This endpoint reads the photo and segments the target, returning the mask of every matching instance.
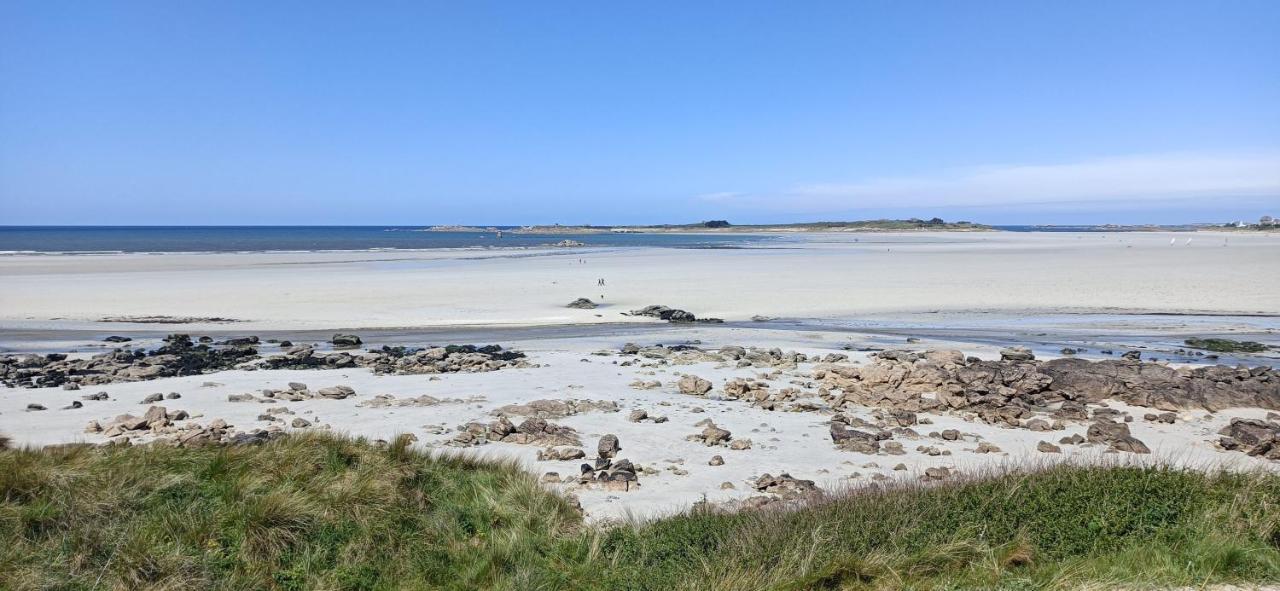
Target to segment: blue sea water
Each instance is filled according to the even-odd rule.
[[[685,248],[730,248],[746,246],[775,239],[769,236],[730,234],[659,234],[625,233],[571,234],[514,234],[504,231],[500,239],[495,232],[428,232],[419,227],[321,226],[192,226],[188,227],[126,226],[0,226],[0,254],[27,253],[113,253],[318,251],[344,251],[455,248],[513,248],[541,246],[566,240],[576,240],[590,246],[639,246]]]

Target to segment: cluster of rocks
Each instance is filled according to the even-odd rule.
[[[723,388],[724,396],[729,399],[746,400],[752,405],[767,410],[779,410],[784,409],[794,411],[810,411],[815,410],[819,407],[812,402],[800,400],[812,396],[796,388],[783,388],[779,390],[771,390],[769,384],[762,380],[751,380],[740,378],[735,378],[725,383]]]
[[[600,439],[597,446],[597,457],[590,463],[580,463],[578,476],[562,476],[557,472],[545,472],[541,481],[549,483],[573,482],[585,486],[599,486],[612,491],[627,491],[639,486],[638,475],[639,470],[630,460],[617,458],[617,454],[621,451],[620,441],[616,435],[608,434]],[[553,448],[539,451],[538,460],[572,460],[585,458],[585,452],[577,448]]]
[[[633,343],[627,343],[619,351],[622,355],[631,356],[672,364],[690,364],[706,362],[730,363],[740,368],[750,367],[776,369],[796,369],[800,363],[813,362],[838,363],[849,360],[847,354],[831,353],[822,357],[812,356],[793,351],[783,351],[777,348],[768,349],[731,345],[712,350],[702,348],[695,345],[656,345],[642,347]]]
[[[606,400],[568,399],[561,400],[547,399],[540,399],[521,404],[512,404],[503,406],[493,410],[491,414],[498,416],[510,415],[541,418],[545,419],[560,418],[590,412],[602,412],[611,413],[618,412],[619,408],[616,402]]]
[[[374,408],[401,407],[429,407],[444,404],[458,404],[478,402],[484,401],[483,397],[475,396],[464,399],[454,398],[447,398],[441,399],[428,395],[400,398],[390,394],[380,394],[358,404],[356,406]]]
[[[457,447],[464,447],[480,445],[495,441],[500,442],[535,445],[546,447],[569,446],[580,446],[581,442],[577,434],[572,428],[551,423],[541,418],[528,418],[517,426],[504,416],[490,423],[472,422],[458,427],[458,433],[446,444]]]
[[[668,418],[664,416],[658,416],[650,415],[645,409],[635,409],[630,412],[628,416],[628,421],[636,423],[642,422],[659,423],[664,423],[668,421]]]
[[[341,385],[322,388],[312,391],[305,384],[297,382],[290,382],[287,389],[264,389],[260,391],[261,399],[250,393],[228,395],[228,402],[258,402],[267,403],[283,401],[291,402],[318,399],[331,399],[340,400],[357,395],[355,391],[351,386]]]
[[[630,311],[629,315],[634,316],[640,316],[656,318],[673,323],[692,323],[696,322],[705,323],[722,323],[723,320],[716,318],[697,318],[694,314],[684,310],[671,308],[664,305],[650,305],[638,310],[634,310]]]
[[[119,349],[85,358],[70,358],[65,354],[0,356],[0,382],[9,387],[62,387],[72,389],[84,386],[199,374],[230,369],[257,357],[258,352],[253,343],[239,341],[219,346],[212,345],[212,338],[196,344],[187,334],[173,334],[166,337],[162,346],[152,351]]]
[[[415,375],[465,372],[470,373],[494,371],[514,367],[529,367],[522,352],[505,350],[499,345],[478,346],[468,345],[453,345],[431,348],[387,347],[356,354],[344,351],[334,352],[317,352],[313,346],[306,345],[293,347],[280,354],[265,357],[253,363],[256,367],[264,369],[299,369],[365,367],[380,375]]]
[[[163,406],[152,406],[140,417],[128,414],[118,416],[108,422],[90,421],[85,429],[85,433],[100,434],[109,438],[108,445],[130,445],[135,437],[148,436],[151,444],[180,446],[187,447],[220,444],[240,445],[261,443],[283,434],[279,428],[257,429],[245,432],[235,430],[222,419],[216,419],[204,425],[191,421],[181,424],[176,423],[191,417],[183,410],[170,411]]]
[[[0,382],[9,387],[58,387],[75,390],[83,386],[202,374],[231,369],[300,369],[368,367],[378,374],[427,374],[492,371],[512,367],[529,367],[522,352],[504,350],[501,346],[452,345],[428,348],[386,347],[366,352],[317,352],[315,346],[280,343],[285,349],[282,353],[259,357],[259,338],[255,336],[235,338],[216,343],[207,335],[195,341],[188,334],[171,334],[165,338],[162,346],[151,351],[139,349],[117,349],[86,358],[71,358],[64,354],[0,356]],[[355,348],[363,343],[357,335],[335,334],[330,341],[336,348]]]
[[[1244,452],[1251,456],[1260,457],[1270,460],[1280,460],[1280,424],[1273,420],[1279,418],[1274,414],[1268,414],[1268,420],[1233,418],[1228,426],[1224,427],[1219,433],[1222,437],[1218,440],[1218,445],[1224,449]]]

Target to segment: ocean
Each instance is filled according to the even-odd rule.
[[[0,254],[37,253],[139,253],[411,250],[453,248],[523,248],[543,246],[567,239],[599,247],[737,248],[774,240],[773,236],[722,234],[597,233],[593,234],[511,234],[506,227],[500,239],[495,232],[448,232],[422,231],[421,227],[351,226],[204,226],[175,227],[165,226],[0,226]]]

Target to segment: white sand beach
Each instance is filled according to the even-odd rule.
[[[1100,347],[1142,347],[1179,365],[1201,361],[1174,352],[1184,335],[1238,332],[1276,345],[1280,298],[1280,236],[1208,233],[1170,234],[940,233],[933,234],[805,235],[758,248],[697,250],[648,248],[499,251],[118,255],[19,255],[0,257],[0,344],[18,350],[53,341],[82,357],[103,350],[105,334],[133,334],[138,346],[153,346],[164,332],[250,336],[268,331],[492,325],[502,345],[525,352],[534,367],[487,372],[428,375],[375,375],[366,368],[227,372],[69,389],[0,389],[0,431],[27,445],[108,440],[104,434],[83,432],[87,423],[145,411],[147,394],[177,392],[181,398],[155,403],[188,412],[196,423],[222,419],[239,429],[290,429],[289,420],[301,416],[318,428],[382,439],[412,433],[424,447],[442,448],[465,422],[493,420],[495,408],[534,400],[603,399],[618,404],[618,412],[586,412],[552,421],[576,429],[588,454],[605,433],[620,437],[623,457],[655,472],[641,475],[640,488],[621,492],[570,483],[553,485],[578,495],[592,520],[675,512],[703,499],[720,503],[754,496],[751,481],[763,474],[786,472],[830,490],[878,478],[919,478],[924,468],[944,466],[963,474],[1009,463],[1057,461],[1167,461],[1203,467],[1275,468],[1275,463],[1216,448],[1217,432],[1234,417],[1264,418],[1268,411],[1256,408],[1185,411],[1171,424],[1143,421],[1147,409],[1112,401],[1108,406],[1137,418],[1130,428],[1153,454],[1121,457],[1098,446],[1065,446],[1062,454],[1039,453],[1036,444],[1085,431],[1085,422],[1049,434],[988,424],[957,412],[922,413],[918,439],[905,439],[906,455],[865,455],[836,448],[828,432],[831,412],[774,412],[719,395],[728,379],[761,377],[762,369],[721,363],[664,366],[622,365],[616,351],[625,342],[778,348],[814,355],[848,354],[855,365],[870,361],[863,348],[955,349],[992,360],[1004,344],[1025,343],[1050,358],[1063,343],[1089,345],[1085,358],[1102,358]],[[826,321],[844,330],[776,328],[769,323],[675,326],[621,314],[649,304],[664,304],[732,322],[759,316]],[[357,395],[343,400],[229,402],[227,396],[283,387],[293,380],[314,388],[349,385]],[[466,451],[521,459],[534,472],[576,477],[579,461],[536,461],[537,446],[496,442]],[[538,336],[519,325],[640,323],[645,330]],[[734,451],[686,440],[709,418],[752,446]],[[161,325],[96,322],[105,317],[156,316],[227,317],[241,322]],[[778,389],[795,383],[811,394],[812,363],[766,377]],[[369,407],[375,395],[468,400],[425,406]],[[706,398],[680,394],[674,384],[686,372],[715,384]],[[919,329],[920,339],[874,331],[878,321]],[[564,304],[581,296],[602,304],[595,310],[566,309]],[[628,421],[633,409],[668,418],[662,423]],[[928,434],[949,428],[962,432],[960,440],[943,440]],[[110,398],[61,409],[96,391]],[[258,419],[268,407],[282,407],[276,422]],[[996,445],[1000,453],[974,454],[979,442]],[[629,386],[637,380],[662,383],[646,391]],[[855,415],[873,422],[877,411],[867,407]],[[723,466],[707,465],[713,455],[723,456]],[[27,404],[41,404],[49,410],[28,412]],[[1251,359],[1274,364],[1274,355]]]
[[[655,248],[323,253],[56,255],[0,256],[0,327],[80,327],[102,318],[140,316],[214,317],[241,320],[236,329],[420,327],[458,325],[540,325],[638,321],[621,313],[650,304],[665,304],[704,316],[736,321],[758,315],[789,318],[856,318],[870,315],[943,311],[1134,311],[1280,315],[1280,235],[1228,233],[943,233],[811,234],[784,238],[760,248],[696,250]],[[582,296],[602,304],[595,310],[565,309],[565,304]],[[196,322],[189,330],[216,328]]]

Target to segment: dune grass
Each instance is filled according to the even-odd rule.
[[[252,447],[185,449],[161,447],[103,448],[81,447],[0,451],[0,589],[879,589],[1063,589],[1199,585],[1215,582],[1270,582],[1280,580],[1280,475],[1187,472],[1159,466],[1053,467],[1026,473],[1006,472],[940,486],[903,485],[854,491],[800,509],[728,514],[703,509],[646,523],[602,527],[583,525],[572,505],[511,464],[418,453],[401,444],[383,445],[331,436],[307,434]]]

